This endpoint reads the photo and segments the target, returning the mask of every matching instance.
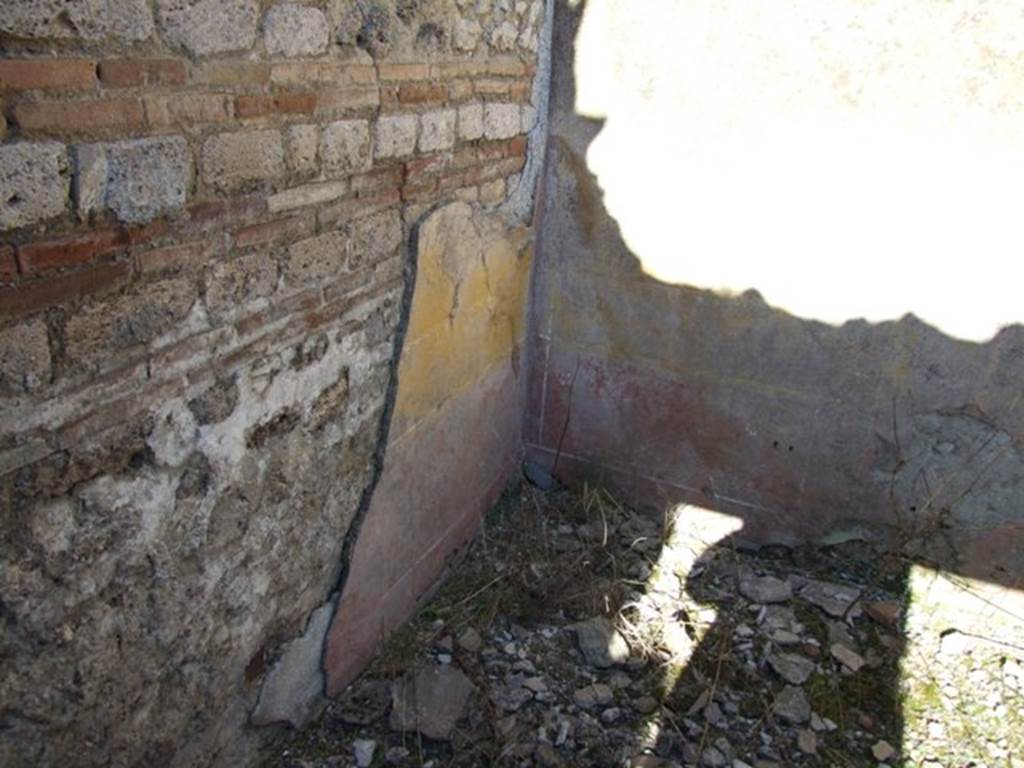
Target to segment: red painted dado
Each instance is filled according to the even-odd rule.
[[[520,382],[510,364],[503,362],[493,366],[474,387],[448,401],[388,446],[383,470],[355,548],[348,578],[326,642],[324,658],[328,695],[336,694],[355,678],[377,650],[384,638],[411,616],[443,572],[452,555],[472,536],[484,511],[495,501],[519,464]]]

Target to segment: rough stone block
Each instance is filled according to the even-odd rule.
[[[416,115],[398,115],[394,116],[381,117],[376,124],[375,135],[374,157],[379,158],[398,157],[412,154],[416,146],[417,120]]]
[[[183,47],[191,53],[200,56],[249,49],[254,45],[259,19],[259,10],[257,0],[200,0],[194,3],[183,0],[157,0],[158,16],[164,39],[170,44]]]
[[[475,51],[480,42],[482,34],[482,29],[480,25],[476,20],[460,18],[454,23],[453,36],[453,45],[457,51],[470,52]]]
[[[252,301],[271,295],[276,288],[278,280],[277,265],[268,253],[259,252],[216,264],[207,274],[205,298],[206,305],[211,314],[216,317],[222,317]]]
[[[283,3],[271,8],[267,13],[264,20],[264,42],[269,55],[280,55],[288,57],[313,56],[323,53],[328,48],[329,32],[327,21],[323,13],[318,9],[292,3]]]
[[[488,103],[484,109],[484,136],[489,139],[506,139],[518,135],[521,130],[521,111],[519,105],[511,103]]]
[[[321,142],[321,155],[323,172],[327,176],[345,175],[352,172],[369,168],[370,162],[370,146],[369,123],[364,120],[341,120],[324,126]]]
[[[348,239],[344,231],[334,231],[296,242],[289,248],[285,268],[286,279],[294,284],[323,280],[333,276],[338,276],[345,270],[348,259]]]
[[[16,36],[37,39],[53,38],[60,39],[80,37],[89,40],[98,40],[109,36],[126,41],[141,41],[150,37],[154,31],[153,15],[146,0],[81,0],[70,4],[61,0],[15,0],[3,4],[3,12],[0,16],[0,31]]]
[[[292,188],[270,196],[267,200],[268,210],[273,213],[305,206],[318,204],[331,201],[343,196],[349,187],[345,181],[332,181],[328,182],[314,183]]]
[[[192,178],[192,160],[184,137],[161,137],[111,143],[105,146],[107,169],[105,203],[121,221],[128,223],[143,223],[179,210],[184,206]]]
[[[294,125],[285,130],[285,142],[289,166],[293,172],[301,174],[310,174],[315,172],[318,166],[318,147],[320,140],[320,128],[316,125]]]
[[[47,329],[44,321],[36,319],[4,330],[0,337],[0,391],[29,392],[49,380],[51,371],[51,362]]]
[[[10,229],[27,225],[60,215],[65,211],[69,190],[68,163],[66,148],[59,143],[46,142],[42,143],[22,143],[0,146],[0,229]]]
[[[145,343],[170,330],[186,317],[197,296],[196,287],[186,278],[174,278],[145,286],[141,291],[87,307],[68,320],[65,334],[67,354],[74,361],[81,364],[94,364],[112,356],[129,347]]]
[[[421,122],[419,140],[419,150],[424,151],[433,151],[451,148],[455,143],[456,109],[444,109],[425,113],[421,117]]]
[[[458,109],[458,128],[459,138],[463,140],[473,140],[481,138],[484,132],[484,108],[482,103],[474,103],[461,106]]]
[[[350,236],[348,244],[350,269],[357,269],[368,261],[377,261],[391,254],[401,244],[403,237],[403,229],[400,215],[396,209],[390,209],[354,220],[349,226]]]
[[[202,154],[203,180],[220,191],[237,191],[262,181],[280,178],[285,174],[284,152],[281,132],[276,130],[258,130],[216,135],[208,139],[203,145]]]

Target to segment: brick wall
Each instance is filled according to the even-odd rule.
[[[242,0],[86,2],[69,7],[47,0],[13,0],[0,17],[0,508],[5,547],[0,562],[5,631],[0,639],[0,761],[7,765],[243,764],[261,739],[245,726],[267,668],[337,583],[343,541],[371,478],[391,371],[412,227],[425,211],[448,199],[497,206],[517,184],[527,151],[541,3],[518,2],[276,3]]]

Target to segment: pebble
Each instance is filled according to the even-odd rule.
[[[815,664],[806,658],[792,654],[771,654],[768,658],[768,663],[775,672],[787,682],[794,685],[800,685],[807,681],[815,670]]]
[[[574,701],[581,709],[592,709],[598,706],[610,704],[614,698],[613,690],[606,684],[598,683],[577,690],[574,694]]]
[[[787,685],[778,695],[773,704],[772,709],[778,716],[787,721],[796,724],[801,724],[808,721],[810,717],[810,706],[803,689],[792,685]]]
[[[880,740],[874,744],[871,749],[873,756],[880,761],[885,761],[897,754],[895,748],[887,742],[883,740]]]
[[[865,662],[864,658],[844,645],[837,643],[833,643],[830,649],[831,655],[853,672],[856,672],[864,666]]]
[[[789,583],[772,576],[757,577],[752,575],[740,578],[739,589],[741,594],[756,603],[778,603],[788,601],[792,596],[792,588]]]
[[[367,739],[357,739],[353,741],[353,748],[356,765],[360,768],[368,768],[372,763],[377,744],[376,741]]]

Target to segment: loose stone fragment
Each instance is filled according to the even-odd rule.
[[[806,723],[810,716],[810,707],[803,689],[795,686],[786,686],[776,698],[772,708],[774,713],[784,720],[796,724]]]
[[[802,729],[797,733],[797,741],[799,749],[806,754],[815,754],[817,750],[817,736],[812,730]]]
[[[885,626],[893,627],[898,625],[902,612],[902,608],[900,604],[893,602],[880,601],[876,602],[870,602],[865,604],[865,612],[875,621]]]
[[[792,654],[771,654],[768,658],[768,663],[777,674],[792,685],[799,685],[805,682],[815,670],[815,664],[806,658]]]
[[[852,587],[823,581],[809,580],[800,593],[801,597],[824,611],[831,616],[838,618],[844,618],[860,595],[862,590]]]
[[[598,668],[607,668],[617,664],[625,663],[629,657],[629,646],[607,618],[596,617],[587,621],[571,626],[576,634],[578,646],[589,664]]]
[[[577,690],[574,694],[574,700],[577,705],[583,709],[591,709],[597,706],[603,706],[611,703],[614,698],[611,688],[605,684],[598,683]]]
[[[455,724],[462,715],[467,699],[475,687],[462,672],[451,666],[440,666],[423,669],[412,679],[404,678],[396,682],[392,691],[392,710],[390,723],[392,730],[405,731],[417,731],[429,738],[447,741]]]
[[[360,768],[367,768],[372,764],[374,754],[376,747],[376,741],[367,739],[358,739],[353,742],[353,748],[356,764]]]
[[[859,670],[865,663],[865,659],[842,644],[834,643],[830,649],[832,656],[842,663],[846,667],[855,672]]]
[[[872,746],[872,753],[875,758],[880,761],[886,761],[896,754],[895,748],[887,742],[883,740],[880,740]]]
[[[792,588],[788,583],[772,576],[759,577],[750,576],[740,579],[739,590],[747,598],[758,603],[777,603],[789,600],[792,596]]]
[[[482,645],[482,641],[478,632],[474,629],[470,627],[461,633],[457,640],[459,646],[464,650],[471,653],[475,653],[479,651]]]

